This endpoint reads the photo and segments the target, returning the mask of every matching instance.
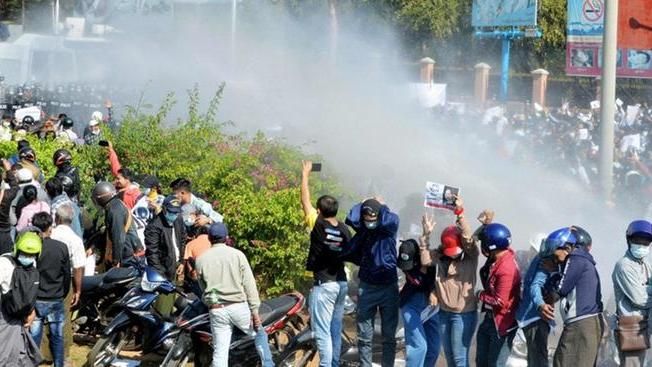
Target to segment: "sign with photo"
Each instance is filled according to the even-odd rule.
[[[424,201],[424,206],[430,208],[443,208],[453,210],[455,207],[455,198],[460,192],[459,188],[428,181],[426,184],[425,196]]]

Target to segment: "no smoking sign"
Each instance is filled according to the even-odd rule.
[[[595,22],[601,20],[604,14],[604,4],[603,0],[584,0],[583,7],[583,16],[587,21],[591,22]]]

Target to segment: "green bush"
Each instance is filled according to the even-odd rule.
[[[228,135],[223,132],[224,124],[218,123],[215,118],[223,90],[223,85],[212,99],[206,112],[199,113],[199,94],[196,88],[190,91],[189,114],[187,121],[178,121],[176,126],[168,127],[164,125],[165,118],[175,103],[173,94],[167,97],[156,114],[142,113],[139,108],[129,108],[116,131],[105,131],[106,138],[111,140],[123,166],[128,167],[138,174],[155,174],[165,189],[176,177],[185,177],[193,181],[193,190],[207,197],[223,215],[238,248],[247,254],[256,275],[261,293],[271,296],[294,289],[302,289],[308,284],[304,268],[309,239],[303,221],[299,198],[300,162],[303,157],[300,149],[268,139],[260,133],[250,138],[240,135]],[[97,176],[110,178],[106,150],[97,146],[74,147],[58,141],[41,141],[35,138],[30,139],[46,177],[51,177],[55,171],[51,158],[56,149],[66,145],[74,151],[74,162],[80,169],[82,180],[82,197],[87,199]],[[314,194],[322,192],[339,193],[339,189],[328,180],[315,180]],[[0,153],[7,157],[15,152],[16,146],[14,142],[0,144]]]

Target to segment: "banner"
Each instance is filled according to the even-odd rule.
[[[521,26],[536,26],[537,22],[537,0],[474,0],[472,11],[472,26],[477,27]]]
[[[577,76],[589,76],[596,77],[600,75],[602,64],[602,42],[604,15],[604,0],[568,0],[567,50],[566,65],[566,71],[568,75]],[[652,0],[628,0],[619,2],[618,48],[617,55],[617,77],[645,78],[652,78],[652,11]]]
[[[460,192],[459,188],[428,181],[426,184],[424,203],[424,207],[431,208],[443,208],[452,210],[455,209],[455,198]]]

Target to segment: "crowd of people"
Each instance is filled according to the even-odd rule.
[[[474,144],[490,144],[502,157],[574,177],[589,190],[599,192],[600,108],[594,103],[592,108],[581,109],[565,103],[559,108],[544,109],[536,104],[525,103],[521,106],[497,106],[481,111],[473,111],[452,105],[437,114],[448,130],[458,127],[475,139]],[[614,165],[615,188],[612,203],[635,210],[636,215],[652,214],[652,207],[648,208],[652,200],[652,133],[652,109],[647,103],[626,105],[618,101],[615,118]],[[460,122],[451,125],[451,120]]]
[[[430,238],[435,226],[433,217],[423,216],[421,237],[396,243],[399,219],[380,198],[369,198],[351,208],[344,223],[337,219],[338,203],[336,198],[326,195],[317,199],[315,208],[310,201],[309,182],[312,162],[303,162],[302,203],[307,225],[311,230],[307,269],[313,272],[314,282],[309,301],[310,315],[322,366],[339,365],[344,298],[347,291],[345,263],[350,262],[360,266],[357,318],[358,343],[361,366],[371,366],[373,323],[376,313],[380,313],[382,341],[382,366],[394,366],[396,351],[395,335],[399,316],[404,320],[407,366],[434,366],[442,349],[448,366],[466,367],[474,364],[469,359],[471,344],[476,343],[475,366],[504,366],[510,354],[515,335],[520,328],[526,339],[528,366],[548,366],[550,362],[548,339],[557,309],[563,321],[563,330],[552,360],[554,366],[592,366],[596,364],[605,327],[600,276],[591,253],[592,239],[589,233],[578,225],[572,225],[552,231],[541,243],[539,250],[525,269],[519,269],[509,228],[493,221],[494,212],[486,209],[478,216],[479,226],[474,232],[468,223],[461,196],[456,196],[454,209],[455,223],[444,228],[435,248]],[[622,259],[617,262],[612,274],[617,320],[615,334],[621,366],[643,366],[649,343],[647,324],[652,306],[652,294],[649,252],[652,241],[652,223],[637,219],[626,228]],[[405,274],[406,284],[399,289],[397,274],[399,269]],[[438,308],[433,317],[427,308]],[[484,316],[478,327],[478,311]],[[480,268],[480,254],[486,259]]]

